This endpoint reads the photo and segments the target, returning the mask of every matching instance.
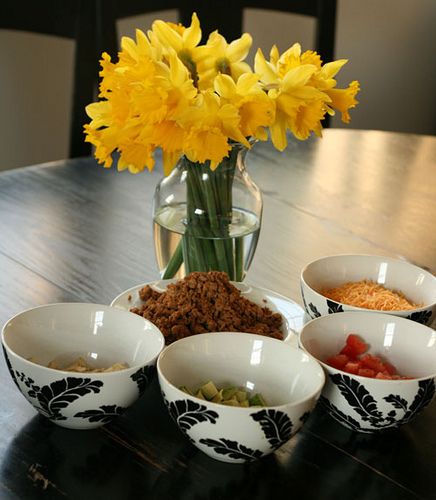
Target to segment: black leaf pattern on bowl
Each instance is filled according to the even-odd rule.
[[[36,397],[39,404],[39,411],[52,420],[66,420],[66,417],[62,415],[61,410],[65,408],[71,403],[79,398],[91,393],[99,393],[100,389],[103,385],[102,381],[86,378],[66,377],[68,378],[56,381],[37,390],[33,386],[33,392],[35,395],[30,397]]]
[[[364,386],[355,379],[346,375],[338,374],[331,374],[330,378],[334,384],[338,387],[341,393],[353,409],[359,414],[363,421],[368,421],[375,425],[381,420],[383,420],[382,413],[378,410],[376,401]]]
[[[310,411],[306,411],[308,412],[304,412],[299,419],[303,424],[307,421],[311,413]]]
[[[260,423],[263,433],[273,449],[277,449],[291,438],[293,425],[292,422],[286,413],[270,409],[266,409],[250,414],[252,419]]]
[[[309,303],[309,307],[310,311],[308,311],[310,316],[314,319],[315,318],[320,317],[321,315],[314,304],[313,303]]]
[[[15,372],[16,376],[16,382],[20,381],[24,383],[24,384],[28,390],[27,395],[32,398],[36,398],[37,397],[37,393],[40,391],[40,387],[34,384],[34,380],[26,375],[27,374],[17,371]],[[18,388],[19,386],[17,382]]]
[[[2,346],[3,352],[7,367],[12,378],[17,387],[19,388],[19,384],[18,383],[13,369],[8,356],[5,348],[3,344]]]
[[[402,422],[406,423],[410,421],[426,407],[432,400],[435,394],[435,384],[434,379],[428,379],[426,380],[422,380],[418,382],[419,389],[415,397],[408,410],[404,416]]]
[[[302,299],[304,308],[309,315],[309,312],[307,304],[303,290],[303,288],[300,284],[300,292]]]
[[[328,309],[328,314],[338,313],[340,312],[344,312],[342,305],[339,304],[333,301],[327,299],[326,301]]]
[[[199,442],[213,449],[217,454],[221,455],[225,455],[233,459],[237,460],[252,461],[261,458],[263,455],[262,451],[258,450],[253,450],[235,441],[224,438],[218,439],[200,439]]]
[[[129,377],[137,384],[140,396],[143,394],[150,383],[156,371],[156,367],[153,365],[148,365],[141,368]]]
[[[344,375],[337,374],[330,375],[330,379],[337,385],[341,393],[350,405],[362,419],[362,421],[367,422],[372,426],[372,430],[379,430],[390,427],[396,427],[408,423],[428,405],[434,397],[436,388],[434,379],[422,380],[418,382],[418,391],[409,407],[407,401],[400,396],[391,394],[383,398],[387,402],[391,404],[396,410],[403,410],[404,416],[400,419],[396,420],[397,412],[393,409],[385,416],[378,410],[377,403],[364,386],[356,380]],[[351,428],[356,424],[350,424],[349,420],[351,417],[346,416],[323,396],[321,402],[335,418]],[[355,422],[359,427],[355,429],[364,432],[371,432],[371,429],[363,429]]]
[[[165,405],[169,410],[169,403],[166,396],[165,392],[162,390],[161,389],[161,394]]]
[[[390,395],[383,398],[383,399],[394,406],[394,408],[403,410],[405,413],[407,410],[408,404],[406,400],[400,396],[398,395],[394,395]]]
[[[28,389],[39,390],[39,387],[34,385],[35,383],[33,379],[29,377],[24,373],[17,371],[16,370],[16,374],[17,380],[18,380],[24,383],[24,384]]]
[[[320,403],[331,416],[344,425],[352,430],[357,431],[362,431],[360,424],[354,419],[350,416],[343,413],[325,397],[321,395],[319,399]]]
[[[428,311],[424,310],[426,311],[415,312],[409,315],[406,319],[410,319],[411,320],[425,325],[428,324],[432,315],[432,311]]]
[[[212,424],[216,424],[216,421],[219,417],[218,413],[212,410],[208,410],[206,406],[200,404],[189,400],[177,400],[168,404],[168,407],[171,417],[176,421],[180,428],[184,433],[196,424],[203,422],[208,422]]]
[[[93,409],[80,412],[77,413],[73,416],[82,418],[87,419],[91,422],[101,422],[105,424],[107,423],[116,417],[122,415],[126,411],[125,407],[114,405],[102,405],[97,409]]]

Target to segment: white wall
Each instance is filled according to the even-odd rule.
[[[376,129],[436,135],[436,67],[434,53],[436,46],[436,0],[339,0],[336,43],[336,58],[348,58],[349,62],[341,72],[339,80],[343,85],[356,78],[361,82],[360,104],[352,113],[351,128]],[[0,31],[0,170],[67,157],[72,71],[74,48],[73,42],[46,36]],[[243,28],[254,36],[254,48],[261,47],[267,55],[272,44],[276,43],[281,51],[298,40],[305,49],[312,48],[314,21],[303,16],[252,10],[247,10]],[[147,30],[155,17],[176,22],[177,16],[175,10],[120,21],[119,33],[133,36],[135,27]],[[332,126],[343,126],[336,117]]]

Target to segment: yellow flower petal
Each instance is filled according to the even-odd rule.
[[[240,127],[240,116],[237,109],[234,105],[230,104],[226,104],[220,108],[218,114],[222,124],[221,128],[229,138],[235,141],[243,144],[247,147],[251,147],[245,137],[242,133]]]
[[[152,149],[151,145],[137,142],[131,142],[119,148],[121,153],[118,162],[118,170],[125,170],[126,168],[132,173],[138,173],[142,171],[147,167],[150,172],[154,166],[154,159],[152,155]]]
[[[276,71],[270,63],[266,61],[261,49],[258,49],[255,56],[255,71],[260,77],[261,81],[265,84],[272,84],[277,83],[278,79]]]
[[[321,68],[321,58],[316,52],[312,51],[305,51],[301,56],[301,64],[310,64],[314,65],[318,68]]]
[[[163,153],[163,160],[162,158],[164,175],[167,176],[171,173],[173,169],[182,155],[182,152],[180,151],[169,152],[164,150]]]
[[[169,55],[170,77],[171,82],[175,86],[181,86],[184,82],[190,78],[190,76],[187,68],[177,56],[175,52],[171,51]]]
[[[183,150],[183,147],[185,135],[185,131],[174,121],[164,121],[153,125],[150,135],[150,141],[163,149],[161,150],[172,153]]]
[[[258,83],[259,79],[258,75],[254,73],[243,73],[237,81],[237,85],[238,91],[241,95],[245,95],[251,92],[254,86]]]
[[[247,137],[253,136],[262,135],[260,128],[270,126],[273,122],[275,109],[273,103],[268,99],[254,99],[245,103],[239,108],[241,127],[242,134]]]
[[[183,40],[183,44],[185,48],[190,47],[188,48],[193,48],[197,46],[201,39],[202,33],[200,27],[200,23],[196,14],[197,13],[192,14],[191,26],[187,28],[184,32],[182,36]]]
[[[286,119],[281,113],[277,113],[275,122],[270,126],[271,139],[273,143],[274,147],[280,151],[282,151],[286,148],[287,144],[286,131]]]
[[[234,80],[235,81],[236,81],[243,75],[248,73],[252,73],[250,66],[247,63],[243,62],[234,62],[236,63],[231,63],[230,68],[231,75]]]
[[[258,128],[253,136],[254,137],[259,140],[263,141],[267,141],[268,139],[268,134],[266,129],[262,127],[261,127],[259,128]]]
[[[209,160],[216,166],[227,155],[231,148],[228,142],[228,138],[217,128],[197,130],[192,130],[186,141],[185,148],[185,154],[191,161],[203,163]]]
[[[325,108],[322,101],[318,100],[319,101],[313,101],[309,104],[303,104],[299,109],[291,129],[294,134],[298,139],[303,140],[307,139],[313,130],[319,137],[321,134],[321,121],[324,117],[325,113]]]
[[[277,65],[280,55],[278,49],[279,48],[275,45],[273,45],[270,51],[270,63],[274,65]]]
[[[231,42],[228,47],[226,53],[227,58],[233,62],[242,61],[247,56],[252,44],[252,37],[248,33],[244,33],[241,38],[238,39]]]
[[[236,90],[236,85],[232,78],[228,75],[223,74],[219,74],[214,81],[214,89],[221,97],[230,98],[235,94]]]
[[[292,69],[287,72],[283,80],[283,88],[285,91],[296,87],[300,87],[306,84],[312,76],[317,70],[316,66],[312,65],[302,65],[304,66],[299,66]]]
[[[333,78],[348,61],[347,59],[341,59],[328,63],[324,64],[320,71],[319,76],[325,79],[329,79]]]
[[[103,126],[108,126],[111,121],[112,105],[109,101],[102,101],[98,102],[92,103],[85,107],[86,114],[92,119],[92,127],[97,129]]]
[[[152,31],[156,36],[160,43],[168,48],[173,48],[177,53],[183,49],[183,41],[182,36],[169,26],[169,24],[161,20],[153,21],[152,27]]]
[[[124,36],[121,39],[121,50],[127,53],[134,61],[138,61],[138,57],[136,45],[134,41],[131,38]]]
[[[111,156],[113,149],[109,146],[105,144],[104,140],[102,140],[102,135],[101,131],[93,129],[88,125],[84,125],[84,130],[86,135],[85,142],[88,142],[95,146],[95,150],[94,155],[98,162],[99,163],[103,164],[105,168],[110,168],[113,161]]]
[[[151,44],[144,33],[144,32],[139,29],[136,29],[135,33],[138,53],[142,56],[151,56],[152,54],[152,48]]]
[[[342,121],[345,123],[349,123],[350,117],[348,110],[355,107],[359,102],[354,98],[358,92],[360,88],[358,81],[354,81],[350,83],[348,88],[344,89],[332,89],[325,91],[331,99],[331,106],[335,109],[339,110],[342,115]]]

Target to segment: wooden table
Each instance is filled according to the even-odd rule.
[[[209,459],[186,440],[165,411],[156,382],[124,416],[99,430],[77,431],[63,429],[38,416],[14,386],[2,358],[0,366],[0,499],[56,498],[89,499],[251,499],[261,498],[346,499],[395,499],[436,498],[436,404],[431,405],[416,421],[397,430],[376,436],[355,434],[339,425],[317,408],[302,431],[274,455],[248,465],[229,465]],[[324,138],[292,143],[282,155],[267,144],[258,144],[246,160],[251,174],[264,193],[264,218],[257,254],[245,281],[274,290],[299,302],[299,272],[306,262],[324,255],[340,253],[375,253],[407,259],[436,272],[436,137],[406,135],[371,131],[329,130]],[[91,158],[56,162],[0,173],[0,323],[25,308],[58,301],[89,301],[108,304],[118,293],[134,285],[158,278],[153,248],[150,216],[153,190],[161,175],[161,169],[135,176],[101,168]]]

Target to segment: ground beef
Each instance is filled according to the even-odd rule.
[[[195,334],[210,332],[228,331],[253,333],[283,340],[282,325],[282,316],[278,313],[274,313],[266,307],[261,307],[246,299],[237,288],[231,284],[226,273],[213,271],[208,273],[195,272],[174,284],[169,284],[166,291],[162,293],[156,291],[147,285],[139,291],[139,296],[144,303],[140,308],[134,307],[129,310],[140,315],[154,323],[163,333],[167,345],[179,339]]]

